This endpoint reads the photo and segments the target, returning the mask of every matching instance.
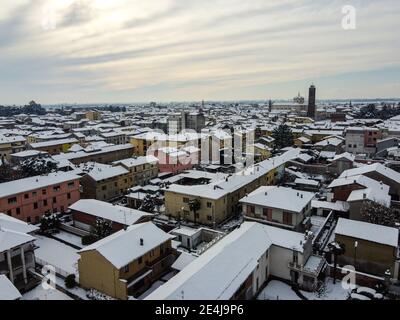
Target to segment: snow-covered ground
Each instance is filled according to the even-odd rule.
[[[53,239],[38,235],[35,237],[37,238],[36,243],[39,247],[35,252],[35,256],[46,263],[60,269],[68,274],[78,274],[77,267],[77,262],[79,258],[79,254],[77,254],[77,250],[58,241]]]
[[[30,291],[24,294],[23,295],[23,299],[26,300],[74,300],[62,292],[58,290],[54,289],[51,289],[47,290],[43,288],[41,284],[40,283],[37,287]]]
[[[343,289],[342,285],[340,280],[336,280],[336,284],[333,284],[333,279],[331,278],[327,278],[325,282],[326,289],[321,291],[320,295],[316,292],[309,292],[301,291],[302,293],[307,299],[312,300],[347,300],[348,295],[351,291],[351,289]]]
[[[268,284],[265,289],[261,292],[257,298],[257,300],[301,300],[291,288],[290,286],[283,282],[275,280],[271,280]]]
[[[317,292],[312,292],[300,291],[308,300],[347,300],[349,294],[352,289],[343,289],[340,281],[337,281],[334,286],[332,278],[327,278],[325,284],[326,285],[325,290],[322,290],[319,295]],[[285,283],[280,281],[272,280],[267,286],[259,295],[256,300],[301,300],[291,288],[290,286]]]
[[[86,246],[82,245],[82,239],[81,237],[62,230],[60,230],[60,232],[56,234],[53,235],[55,238],[60,239],[75,246],[82,248]]]

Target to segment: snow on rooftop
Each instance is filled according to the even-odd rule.
[[[241,203],[245,203],[255,205],[285,210],[286,211],[297,212],[301,212],[310,202],[314,198],[315,194],[311,192],[300,191],[295,189],[275,186],[262,186],[257,189],[245,197],[240,200]]]
[[[346,236],[365,240],[394,247],[398,247],[399,230],[395,228],[374,224],[361,221],[349,220],[350,219],[339,218],[336,228],[334,232],[337,235],[342,235]]]
[[[311,205],[314,208],[319,208],[332,210],[342,212],[347,212],[349,209],[349,205],[348,203],[344,201],[340,201],[332,202],[324,201],[312,200]]]
[[[373,163],[375,164],[365,165],[360,167],[347,170],[342,173],[339,178],[351,177],[352,176],[362,175],[371,172],[376,172],[386,177],[387,178],[399,183],[400,179],[400,173],[392,169],[387,167],[380,163]]]
[[[136,223],[142,218],[148,216],[153,216],[151,214],[141,211],[128,208],[97,200],[91,199],[82,199],[70,206],[69,209],[85,213],[94,216],[105,219],[125,225],[131,225]]]
[[[35,240],[35,238],[30,235],[24,233],[6,229],[2,228],[0,230],[0,252],[3,252],[20,246],[27,243],[31,242]]]
[[[137,224],[128,227],[127,230],[122,230],[87,247],[79,251],[78,253],[94,250],[98,251],[102,256],[119,269],[127,265],[136,259],[142,256],[156,247],[173,238],[174,236],[168,234],[163,231],[150,222]],[[140,244],[140,239],[143,239],[143,245]],[[124,247],[124,251],[120,249]]]
[[[272,170],[286,163],[287,161],[295,159],[300,153],[300,149],[291,149],[278,157],[271,158],[249,167],[237,173],[230,177],[226,175],[219,175],[223,178],[208,184],[188,186],[184,185],[173,184],[168,187],[163,189],[166,192],[173,192],[212,199],[218,199],[248,184],[271,171]],[[218,177],[218,175],[207,173],[213,177]]]
[[[40,229],[39,228],[33,225],[31,225],[25,222],[7,215],[3,213],[0,213],[0,229],[5,229],[14,231],[22,233],[31,233],[36,231]]]
[[[0,301],[11,300],[16,300],[21,298],[22,297],[20,293],[17,289],[8,278],[4,275],[0,275]]]
[[[171,268],[176,270],[181,271],[197,258],[197,257],[191,254],[184,252],[182,252],[180,256],[177,259],[172,265]]]
[[[179,273],[174,277],[146,298],[150,300],[229,300],[256,267],[257,267],[259,258],[267,251],[272,244],[289,248],[300,246],[300,239],[303,239],[303,234],[272,227],[252,222],[245,222],[237,229],[226,236],[197,258]]]
[[[294,180],[295,184],[300,184],[313,186],[317,186],[319,185],[319,181],[314,180],[310,179],[306,179],[298,178]]]
[[[130,173],[129,172],[128,170],[121,166],[114,166],[93,162],[92,162],[80,165],[80,168],[85,172],[86,168],[88,170],[87,175],[91,177],[94,181],[99,181],[115,177],[126,174]]]
[[[155,157],[151,155],[147,155],[149,156],[141,156],[141,157],[125,159],[113,162],[114,165],[120,164],[128,168],[136,167],[137,166],[147,164],[153,164],[158,163],[159,160]]]
[[[0,184],[0,198],[38,189],[43,188],[50,185],[55,185],[61,183],[78,179],[81,177],[73,173],[67,172],[59,172],[57,173],[51,173],[47,175],[31,177],[12,181],[3,183]]]
[[[47,141],[36,143],[31,143],[30,146],[34,149],[38,148],[47,147],[65,144],[69,144],[78,143],[78,140],[74,138],[69,138],[67,139],[63,139]]]

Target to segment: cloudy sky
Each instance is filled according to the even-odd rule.
[[[400,1],[392,0],[206,0],[2,0],[0,10],[0,104],[16,104],[25,103],[33,99],[44,104],[54,103],[127,102],[158,101],[264,99],[290,98],[300,92],[304,95],[311,82],[317,85],[319,98],[400,97],[400,18]],[[352,5],[356,10],[356,30],[343,30],[342,23],[344,5]]]

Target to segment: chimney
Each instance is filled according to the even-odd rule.
[[[140,246],[144,246],[144,239],[142,238],[140,238]]]

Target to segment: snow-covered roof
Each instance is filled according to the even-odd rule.
[[[291,248],[296,246],[300,247],[300,239],[303,239],[303,235],[298,233],[268,226],[252,222],[245,222],[237,229],[230,233],[193,261],[179,273],[148,296],[146,299],[151,300],[225,300],[230,299],[257,266],[260,258],[273,244]]]
[[[69,207],[69,209],[77,211],[108,220],[119,223],[125,225],[131,225],[136,223],[142,218],[148,216],[152,216],[152,214],[137,210],[128,208],[97,200],[91,199],[81,199]]]
[[[32,236],[24,233],[1,228],[0,231],[0,252],[3,252],[17,247],[35,240],[36,239]]]
[[[128,168],[132,168],[140,165],[149,164],[153,164],[158,163],[159,160],[155,157],[151,155],[147,155],[149,156],[145,156],[134,158],[130,158],[117,161],[113,162],[114,165],[120,164]]]
[[[22,297],[20,293],[17,289],[8,278],[4,275],[0,275],[0,301],[12,300],[16,300],[21,298]]]
[[[99,181],[115,177],[126,174],[130,173],[129,172],[128,170],[121,166],[114,166],[98,163],[90,163],[83,165],[86,166],[90,166],[90,171],[86,174],[96,181]]]
[[[293,181],[297,184],[309,185],[312,186],[317,186],[319,185],[319,181],[314,180],[310,179],[306,179],[298,178]]]
[[[336,155],[332,160],[332,161],[345,160],[349,160],[350,162],[354,162],[355,158],[355,156],[347,152],[343,153],[339,155]]]
[[[43,176],[37,176],[21,179],[3,183],[0,184],[0,198],[9,196],[46,187],[50,185],[55,185],[61,183],[78,179],[80,179],[80,176],[69,172],[60,172],[56,173],[51,173],[47,175]]]
[[[20,152],[11,154],[12,157],[21,157],[21,158],[34,156],[39,155],[49,154],[47,152],[38,150],[25,150]]]
[[[286,163],[287,161],[295,159],[300,153],[299,149],[292,149],[283,154],[283,155],[268,159],[241,171],[230,177],[224,176],[224,178],[209,184],[188,186],[189,185],[183,185],[173,184],[168,187],[163,189],[166,192],[172,192],[194,196],[198,196],[210,199],[218,199],[229,193],[233,192],[259,178],[274,169]],[[209,172],[207,175],[211,175]]]
[[[174,237],[166,233],[150,222],[147,223],[137,224],[128,227],[127,230],[122,230],[91,245],[77,252],[80,253],[95,250],[98,252],[118,269],[122,268],[138,258]],[[143,239],[143,245],[140,244],[140,239]]]
[[[339,218],[335,231],[335,235],[342,235],[355,238],[373,242],[383,244],[394,247],[398,247],[399,230],[395,228],[374,224],[361,221],[349,220],[350,219]]]
[[[295,212],[300,213],[310,202],[314,197],[315,193],[296,190],[295,189],[275,186],[262,186],[257,189],[244,198],[240,199],[240,202],[243,203],[262,206],[265,207],[280,209],[287,211]]]
[[[27,223],[18,219],[14,218],[3,213],[0,213],[0,228],[14,231],[24,233],[31,233],[36,231],[40,229],[39,228],[33,225]]]
[[[30,145],[33,149],[47,147],[59,145],[68,144],[78,143],[78,140],[74,138],[67,138],[69,139],[64,139],[47,141],[36,143],[31,143]]]
[[[181,253],[181,254],[173,264],[172,264],[171,268],[179,271],[183,270],[186,267],[197,258],[197,257],[191,254],[184,252]]]
[[[319,208],[332,210],[342,212],[347,212],[349,209],[349,205],[348,203],[344,201],[340,201],[332,202],[324,201],[312,200],[311,205],[314,208]]]
[[[340,176],[340,178],[366,174],[367,173],[372,172],[376,172],[395,182],[400,183],[400,173],[392,169],[387,167],[380,163],[374,163],[374,164],[362,166],[357,168],[350,169],[343,172]]]

